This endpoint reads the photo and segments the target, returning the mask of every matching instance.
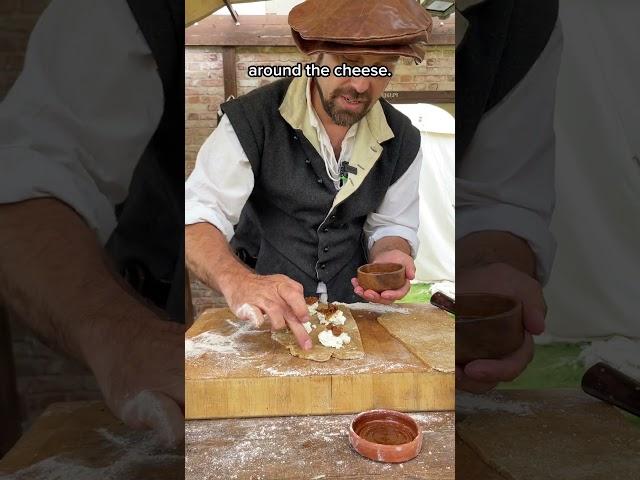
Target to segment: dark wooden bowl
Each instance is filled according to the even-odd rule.
[[[494,359],[501,358],[517,350],[522,344],[524,340],[524,327],[522,321],[522,303],[518,300],[507,296],[485,293],[456,294],[455,308],[456,312],[455,332],[456,336],[456,364],[463,365],[473,360],[480,359]]]
[[[394,263],[374,263],[364,265],[358,268],[357,273],[358,283],[366,290],[372,290],[379,293],[388,290],[395,290],[400,288],[405,284],[406,280],[405,268],[403,265]]]
[[[417,456],[422,447],[423,434],[415,421],[408,415],[397,411],[380,409],[363,412],[355,417],[350,425],[349,434],[350,443],[357,452],[369,459],[380,462],[399,463],[407,461]]]

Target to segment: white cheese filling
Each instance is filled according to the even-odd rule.
[[[346,318],[341,310],[339,310],[336,312],[327,319],[323,313],[318,312],[317,315],[321,324],[345,325]]]
[[[319,304],[320,303],[316,302],[315,303],[311,305],[307,305],[308,309],[309,315],[316,315]]]
[[[341,333],[338,337],[334,335],[331,330],[325,330],[319,333],[318,338],[321,344],[325,346],[338,349],[347,344],[350,343],[351,339],[349,335],[345,332]]]

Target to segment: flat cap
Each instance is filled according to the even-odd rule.
[[[307,0],[293,8],[289,13],[288,20],[295,43],[304,54],[322,53],[345,54],[360,54],[364,53],[398,55],[414,58],[417,64],[423,60],[425,53],[425,46],[432,28],[432,21],[430,16],[416,0]]]

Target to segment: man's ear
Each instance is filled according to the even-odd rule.
[[[311,56],[312,62],[318,65],[320,65],[322,61],[324,53],[322,52],[314,54]]]

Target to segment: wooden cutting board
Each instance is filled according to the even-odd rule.
[[[63,480],[79,478],[86,480],[103,480],[109,478],[170,480],[183,477],[184,469],[184,450],[168,451],[160,447],[151,432],[133,431],[113,416],[102,402],[71,402],[51,405],[36,421],[32,427],[0,461],[0,478],[10,478],[14,480]]]
[[[419,358],[385,330],[377,321],[379,313],[351,308],[361,334],[365,355],[363,359],[347,360],[330,359],[326,362],[315,362],[291,356],[286,349],[271,339],[268,325],[257,331],[246,328],[226,309],[211,309],[204,312],[195,322],[186,334],[187,341],[185,367],[185,415],[190,419],[352,413],[374,408],[389,408],[404,411],[452,410],[454,406],[455,373],[438,371]],[[426,322],[433,318],[441,319],[445,313],[429,305],[403,304],[396,307],[402,311],[384,315],[409,315],[421,317]],[[443,342],[439,348],[454,349],[452,342]],[[455,329],[452,319],[450,333]]]
[[[544,480],[555,478],[566,480],[599,480],[605,478],[620,480],[636,480],[640,471],[640,429],[613,407],[576,390],[558,389],[559,390],[497,391],[482,396],[458,395],[456,409],[456,462],[458,474],[469,480]]]

